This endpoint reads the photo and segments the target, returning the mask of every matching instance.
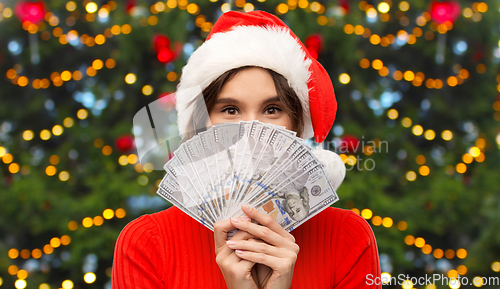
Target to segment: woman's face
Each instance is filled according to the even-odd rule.
[[[292,131],[292,123],[288,115],[284,112],[283,107],[278,97],[274,83],[272,78],[266,70],[259,68],[252,67],[239,72],[230,80],[224,84],[219,95],[218,95],[214,105],[209,114],[212,125],[223,123],[232,122],[256,120],[266,123],[271,123],[276,125],[283,126]]]
[[[289,193],[285,195],[286,201],[284,205],[284,207],[285,211],[289,214],[291,218],[297,221],[299,221],[303,219],[307,216],[308,212],[308,211],[304,206],[303,202],[298,192],[294,191],[293,193]]]

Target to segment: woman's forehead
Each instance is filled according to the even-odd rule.
[[[252,67],[241,71],[224,84],[216,100],[217,103],[230,101],[235,102],[242,102],[250,100],[263,102],[266,101],[279,101],[274,82],[269,72],[261,68]]]

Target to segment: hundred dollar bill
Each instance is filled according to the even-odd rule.
[[[208,170],[209,178],[211,179],[215,196],[218,200],[217,204],[219,205],[219,213],[222,214],[223,207],[224,209],[226,205],[223,190],[221,184],[221,175],[220,170],[225,169],[225,167],[221,167],[218,162],[218,153],[217,145],[215,141],[215,134],[213,129],[211,129],[198,135],[205,155],[205,162],[207,166]],[[225,150],[221,153],[225,154]]]
[[[286,230],[290,232],[295,228],[315,215],[338,200],[338,197],[331,183],[326,176],[323,166],[317,164],[317,162],[313,161],[302,169],[304,171],[293,179],[290,179],[273,189],[272,194],[267,197],[250,206],[270,216]],[[304,184],[305,175],[307,178]],[[241,216],[242,212],[236,215]]]
[[[234,163],[235,145],[239,140],[239,123],[225,123],[217,126],[213,126],[213,131],[217,154],[216,155],[216,160],[218,168],[217,172],[219,181],[218,186],[219,189],[222,193],[222,200],[225,204],[222,214],[224,217],[225,211],[229,206],[230,188],[229,186],[233,171]]]
[[[236,194],[239,197],[235,199],[235,204],[232,209],[239,208],[243,199],[246,197],[251,185],[261,179],[261,178],[270,168],[276,158],[273,146],[269,144],[270,137],[276,130],[276,126],[271,126],[255,121],[252,124],[248,138],[248,144],[250,148],[250,153],[251,155],[240,178],[241,183]]]
[[[240,184],[236,192],[237,198],[235,198],[235,205],[237,207],[246,194],[248,187],[257,176],[253,177],[255,172],[259,166],[261,158],[264,156],[268,163],[272,162],[274,155],[271,146],[266,146],[273,128],[257,121],[253,121],[251,126],[247,140],[249,149],[249,156],[244,160],[246,164],[240,172],[239,178]],[[262,164],[259,169],[265,170],[269,169],[266,164]]]
[[[288,188],[292,186],[296,187],[306,183],[308,176],[305,171],[317,166],[321,166],[320,162],[307,152],[300,155],[278,174],[275,174],[272,178],[268,180],[266,184],[258,187],[254,193],[244,202],[251,206],[257,207],[267,202],[280,190]]]
[[[247,161],[250,157],[250,153],[248,145],[248,137],[250,130],[252,122],[250,121],[240,121],[239,123],[238,140],[230,149],[234,147],[233,162],[233,170],[231,174],[231,178],[224,184],[225,191],[228,191],[229,198],[228,205],[225,212],[234,205],[234,200],[237,198],[236,193],[237,189],[240,184],[240,180],[241,172],[245,165],[245,161]]]
[[[212,197],[210,191],[207,191],[207,188],[204,186],[200,176],[196,172],[195,165],[192,161],[189,156],[189,149],[187,145],[182,145],[184,146],[179,147],[175,153],[175,155],[178,159],[181,165],[181,169],[185,172],[185,176],[187,176],[194,188],[198,194],[206,203],[209,211],[215,220],[219,219],[219,214],[217,214],[217,205],[214,203],[216,202]]]
[[[262,192],[262,188],[265,188],[269,178],[280,172],[274,172],[273,168],[279,169],[281,164],[288,160],[290,152],[292,152],[301,146],[301,143],[295,140],[295,138],[278,130],[273,129],[268,137],[268,141],[263,144],[262,155],[260,155],[260,159],[257,163],[251,179],[247,189],[245,189],[237,206],[232,207],[228,215],[231,216],[237,211],[241,210],[240,205],[242,203],[249,203],[248,196],[257,197]]]
[[[222,204],[216,187],[215,175],[210,172],[209,166],[207,162],[211,156],[206,157],[205,151],[203,145],[199,136],[195,136],[189,140],[184,143],[185,149],[187,153],[190,160],[190,163],[195,172],[195,175],[190,177],[192,178],[196,177],[201,185],[202,186],[201,190],[210,196],[215,206],[215,212],[218,219],[220,219],[221,209]]]
[[[315,157],[312,153],[309,146],[299,140],[295,140],[291,145],[287,147],[277,160],[272,164],[271,168],[265,176],[256,185],[261,189],[265,189],[268,183],[276,182],[274,181],[280,175],[286,174],[289,172],[293,172],[293,168],[298,168],[301,166],[298,164],[306,162],[311,159],[315,159]]]
[[[211,205],[212,200],[207,196],[201,193],[198,189],[200,185],[195,178],[195,181],[190,178],[188,173],[186,173],[185,168],[189,170],[190,169],[189,164],[184,160],[188,157],[185,154],[185,152],[181,153],[180,148],[176,152],[177,154],[165,165],[164,169],[171,172],[176,178],[183,192],[189,195],[189,198],[194,201],[197,206],[203,209],[206,214],[206,218],[210,220],[212,224],[216,222],[217,218],[213,211],[213,207]],[[191,170],[189,174],[194,174]],[[181,160],[180,156],[185,157]]]
[[[189,157],[188,147],[184,144],[178,148],[175,152],[175,156],[178,160],[180,176],[185,176],[188,180],[194,190],[207,206],[207,210],[215,221],[219,218],[215,210],[215,206],[209,192],[207,192],[203,186],[202,182],[200,181],[200,177],[196,174],[196,170],[193,165],[193,163]]]
[[[176,206],[180,208],[185,212],[185,209],[189,211],[187,214],[193,217],[201,223],[213,229],[214,220],[210,219],[210,218],[207,214],[205,206],[200,200],[197,196],[193,196],[187,192],[179,183],[175,170],[169,169],[162,180],[159,185],[159,189],[157,193]]]
[[[252,202],[261,196],[259,195],[264,192],[271,184],[279,180],[279,175],[285,175],[294,170],[289,168],[295,164],[295,168],[298,168],[300,163],[304,161],[303,157],[308,151],[306,147],[296,140],[287,140],[286,136],[281,139],[277,137],[275,138],[271,138],[271,144],[276,144],[274,151],[275,153],[275,158],[271,165],[269,170],[265,172],[261,179],[260,179],[252,185],[247,193],[248,197],[242,201],[246,203]]]

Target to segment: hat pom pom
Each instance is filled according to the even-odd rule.
[[[327,175],[331,180],[335,190],[337,190],[345,178],[346,172],[345,164],[344,163],[338,154],[329,150],[322,149],[320,144],[318,148],[313,150],[314,155],[324,164]]]

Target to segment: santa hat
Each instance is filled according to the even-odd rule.
[[[254,11],[246,13],[231,11],[222,15],[214,25],[205,42],[193,53],[184,67],[176,95],[176,108],[178,112],[178,124],[180,133],[184,134],[194,109],[192,104],[193,97],[182,93],[192,87],[199,86],[203,90],[226,71],[243,66],[255,66],[270,69],[282,75],[299,97],[303,110],[304,127],[302,137],[307,138],[314,136],[316,142],[320,143],[324,141],[334,122],[337,108],[337,104],[332,83],[328,74],[321,64],[312,57],[306,47],[284,22],[275,16],[263,11]],[[345,175],[345,165],[338,155],[330,151],[319,149],[313,151],[318,158],[325,164],[328,174],[334,185],[335,189],[342,183]]]
[[[202,90],[226,71],[243,66],[256,66],[270,69],[284,76],[290,86],[297,94],[303,107],[304,125],[302,138],[309,138],[314,136],[316,142],[323,142],[334,123],[337,107],[333,86],[330,77],[322,65],[313,58],[300,40],[289,28],[285,23],[275,16],[263,11],[254,11],[246,13],[231,11],[222,15],[214,25],[206,40],[191,56],[182,71],[182,75],[177,90],[176,106],[178,113],[178,122],[180,133],[184,134],[187,125],[193,111],[193,106],[188,104],[194,99],[178,92],[196,86],[200,86]]]

